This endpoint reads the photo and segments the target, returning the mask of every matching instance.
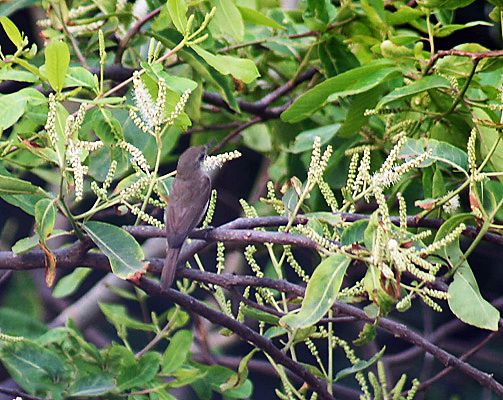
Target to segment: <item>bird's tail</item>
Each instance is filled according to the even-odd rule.
[[[171,248],[167,247],[166,256],[161,276],[161,287],[163,291],[165,291],[170,288],[173,282],[175,276],[180,248]]]

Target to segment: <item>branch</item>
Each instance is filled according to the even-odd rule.
[[[229,329],[244,340],[249,342],[268,354],[278,363],[284,366],[303,379],[318,394],[321,399],[328,400],[333,398],[327,390],[325,382],[316,377],[299,364],[294,361],[276,347],[271,341],[240,322],[218,311],[207,306],[203,303],[186,294],[181,293],[173,289],[169,289],[165,292],[162,292],[159,285],[143,277],[136,285],[151,296],[158,297],[169,300],[179,305],[185,309],[198,314],[213,323]]]
[[[152,19],[160,13],[161,7],[155,9],[151,12],[136,22],[132,27],[126,34],[120,42],[117,49],[114,62],[119,65],[122,59],[122,56],[130,40],[139,32],[143,25]]]
[[[503,50],[497,50],[482,52],[472,52],[454,49],[447,50],[440,50],[430,57],[428,64],[426,65],[425,74],[431,69],[438,59],[448,56],[452,56],[467,57],[471,58],[475,62],[477,62],[484,58],[499,57],[503,57]]]
[[[271,217],[239,218],[212,230],[214,231],[224,229],[251,229],[259,227],[285,226],[288,222],[288,217],[278,216]],[[144,226],[134,227],[126,226],[123,228],[138,238],[142,238],[165,237],[165,230],[149,226]],[[446,221],[442,219],[419,219],[415,216],[407,216],[407,226],[413,228],[428,228],[438,230]],[[346,222],[353,222],[370,218],[368,214],[348,213],[334,213]],[[483,236],[483,240],[495,244],[503,246],[503,236],[495,233],[487,233]],[[212,236],[211,231],[197,230],[190,234],[192,238],[212,240]],[[462,234],[469,238],[476,238],[480,230],[473,226],[467,226]],[[293,222],[296,224],[304,224],[308,221],[307,217],[300,216]],[[395,226],[400,226],[400,218],[397,216],[393,216],[389,218]],[[206,236],[201,232],[208,232]],[[219,236],[220,230],[217,234]]]
[[[503,386],[490,375],[477,369],[437,346],[411,330],[404,324],[385,318],[380,318],[377,322],[380,328],[389,332],[395,337],[409,342],[421,348],[432,355],[446,367],[452,366],[494,392],[503,396]],[[305,288],[284,280],[235,275],[225,273],[219,274],[184,268],[177,271],[177,278],[187,278],[197,281],[216,285],[230,289],[236,286],[241,287],[266,287],[303,298],[305,293]],[[44,256],[42,252],[30,252],[16,257],[10,252],[0,252],[0,269],[23,269],[44,268]],[[58,267],[74,268],[78,266],[87,266],[103,270],[111,270],[107,259],[105,255],[94,253],[88,253],[79,260],[75,260],[72,266],[65,263],[61,266],[58,262]],[[335,302],[333,306],[336,315],[350,316],[364,322],[375,323],[374,319],[370,317],[362,310],[354,306],[340,302]],[[170,289],[171,299],[181,305],[198,301],[188,296]],[[164,259],[148,259],[149,271],[160,272],[163,266]],[[68,252],[67,248],[56,252],[57,259],[69,260],[64,252]],[[176,294],[187,297],[178,298]]]

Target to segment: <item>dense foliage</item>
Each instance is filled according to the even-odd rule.
[[[255,398],[258,393],[283,399],[413,399],[421,391],[429,398],[503,396],[502,373],[488,362],[477,368],[465,361],[496,337],[502,325],[498,309],[503,303],[497,283],[503,239],[503,51],[485,47],[474,39],[444,50],[437,48],[459,32],[492,32],[499,37],[503,3],[497,0],[352,1],[302,0],[290,10],[275,1],[243,0],[211,0],[204,2],[180,0],[13,0],[0,3],[0,22],[8,40],[0,51],[0,198],[2,233],[1,269],[0,358],[7,375],[21,388],[0,384],[0,392],[32,398],[172,399],[177,398]],[[216,178],[227,173],[231,190],[249,175],[255,180],[239,201],[242,217],[211,228],[219,203],[229,201],[216,184],[202,228],[193,232],[181,255],[187,267],[179,270],[174,288],[162,293],[157,284],[165,246],[163,217],[175,173],[174,163],[188,143],[213,146],[204,164]],[[38,39],[20,30],[9,16],[28,8],[37,19]],[[438,342],[462,331],[477,341],[461,351],[439,347]],[[487,20],[457,23],[456,14],[482,7],[489,12]],[[262,164],[240,170],[243,160],[258,153]],[[454,368],[458,375],[452,386],[442,384]],[[477,268],[484,253],[492,255],[484,268]],[[109,322],[91,326],[95,317],[104,316]],[[489,293],[478,286],[482,276]],[[43,275],[21,271],[44,269]],[[428,354],[421,364],[416,356]],[[265,382],[261,374],[275,377]]]

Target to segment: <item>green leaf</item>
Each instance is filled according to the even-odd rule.
[[[97,89],[97,77],[90,72],[86,69],[82,67],[70,67],[65,77],[64,84],[64,88],[71,87],[85,87],[91,89]]]
[[[46,102],[45,96],[33,88],[25,88],[11,94],[5,95],[0,95],[0,132],[14,125],[25,113],[29,109],[29,105],[37,106]]]
[[[459,30],[470,28],[476,26],[493,26],[493,24],[486,21],[471,21],[464,24],[451,24],[443,26],[436,30],[434,30],[433,35],[436,37],[446,37]]]
[[[187,23],[187,19],[186,15],[188,8],[186,0],[167,0],[167,7],[169,15],[173,23],[176,28],[181,34],[185,34]]]
[[[143,250],[134,237],[120,228],[110,224],[94,221],[89,221],[82,226],[97,246],[109,259],[113,273],[122,279],[129,279],[138,272],[144,272],[145,267],[142,261],[144,258]]]
[[[354,243],[360,243],[364,241],[364,235],[365,231],[368,226],[369,222],[366,218],[358,221],[353,222],[349,227],[344,230],[341,236],[341,243],[345,246],[350,245]]]
[[[66,43],[61,41],[52,41],[45,49],[45,71],[47,75],[47,78],[51,86],[55,91],[60,92],[64,87],[66,74],[68,70],[70,59],[70,54],[69,49]]]
[[[90,268],[78,267],[70,274],[65,276],[58,281],[52,293],[53,297],[61,298],[69,296],[74,293],[85,279],[92,271]]]
[[[368,360],[361,360],[352,366],[339,371],[336,375],[334,381],[336,382],[343,378],[356,373],[364,370],[370,367],[380,359],[384,353],[386,347],[383,347],[382,349]]]
[[[481,157],[485,158],[490,152],[495,143],[501,135],[496,129],[489,127],[483,126],[479,124],[477,127],[479,134],[477,138],[480,142],[480,149]],[[501,139],[496,147],[496,149],[489,160],[489,163],[495,171],[503,171],[503,142]],[[476,118],[483,120],[491,121],[491,119],[485,111],[479,108],[473,108],[473,113]],[[498,177],[502,183],[503,181],[503,177]]]
[[[229,378],[226,382],[220,385],[220,391],[225,392],[240,387],[244,383],[248,377],[248,364],[251,359],[256,352],[259,351],[256,347],[244,357],[241,360],[238,367],[238,372],[234,375]]]
[[[0,15],[4,15],[7,16],[12,14],[19,9],[34,5],[39,1],[37,0],[12,0],[6,3],[2,2],[0,5]]]
[[[35,235],[18,240],[12,247],[11,249],[13,253],[17,255],[30,250],[38,246],[39,241],[40,239],[38,234],[35,234]]]
[[[294,142],[290,147],[288,151],[292,153],[297,154],[312,150],[312,148],[315,137],[319,136],[321,141],[321,145],[328,143],[337,133],[341,125],[337,123],[335,124],[327,125],[302,132],[297,135]]]
[[[0,193],[15,194],[44,194],[43,190],[27,181],[12,177],[0,174]]]
[[[161,357],[159,353],[153,352],[148,352],[132,364],[128,364],[122,368],[117,378],[118,391],[124,391],[131,388],[144,385],[156,377]]]
[[[453,282],[449,285],[448,294],[449,294],[448,303],[451,310],[461,321],[479,328],[497,331],[500,315],[499,311],[483,298],[478,287],[475,277],[467,261],[464,261],[459,268],[455,271]],[[441,240],[461,223],[474,217],[470,214],[466,213],[457,215],[452,217],[444,223],[438,231],[435,237],[435,241]],[[461,261],[463,254],[459,246],[459,239],[442,248],[439,255],[448,259],[451,265],[455,266]]]
[[[344,43],[342,39],[336,36],[332,36],[318,45],[318,53],[324,69],[325,74],[327,77],[331,77],[360,66],[360,64],[358,60],[348,47],[346,43]]]
[[[240,12],[232,0],[212,0],[212,4],[217,7],[215,15],[210,23],[210,27],[222,33],[231,37],[238,42],[243,40],[244,32],[244,23]]]
[[[430,155],[426,161],[421,165],[423,168],[433,164],[435,160],[459,171],[467,171],[468,167],[468,157],[465,151],[448,143],[426,138],[418,139],[411,139],[409,137],[400,152],[400,158],[414,158],[425,152],[430,152]]]
[[[27,98],[23,95],[22,91],[21,91],[10,94],[4,95],[0,95],[0,132],[14,125],[21,117],[25,112],[27,102]]]
[[[242,81],[247,84],[252,82],[260,75],[253,61],[249,59],[243,59],[230,56],[216,55],[209,52],[197,45],[194,45],[190,47],[211,66],[224,75],[231,75],[235,78]]]
[[[241,134],[244,144],[250,148],[258,152],[266,153],[272,150],[272,143],[271,136],[269,130],[269,126],[266,124],[255,124],[250,127],[244,130]]]
[[[272,325],[278,324],[279,318],[278,316],[263,311],[250,306],[244,305],[242,308],[243,315],[248,318],[253,319],[257,321],[262,321]]]
[[[241,15],[246,22],[273,28],[273,29],[286,30],[286,28],[277,22],[273,19],[266,16],[258,11],[248,7],[238,6],[239,12],[240,10]]]
[[[296,329],[308,327],[318,322],[326,313],[334,303],[338,294],[346,271],[350,263],[350,259],[343,255],[337,254],[329,257],[322,261],[317,267],[308,283],[300,311],[296,313],[290,313],[280,319],[281,326],[287,326],[292,329]]]
[[[394,90],[390,93],[380,100],[376,107],[378,109],[389,103],[406,98],[407,97],[432,89],[437,88],[450,88],[450,82],[445,78],[441,76],[435,75],[424,77],[412,83]]]
[[[88,374],[78,378],[69,389],[69,395],[73,397],[94,397],[104,395],[115,390],[116,388],[115,381],[112,376],[108,375],[101,370],[97,373]]]
[[[0,23],[5,31],[7,35],[12,42],[16,47],[17,49],[21,49],[23,46],[23,39],[21,34],[19,30],[16,26],[9,18],[5,16],[1,16],[0,19]]]
[[[449,286],[448,292],[449,296],[448,303],[451,310],[459,319],[466,323],[482,329],[497,331],[500,317],[500,312],[482,297],[478,285],[471,269],[467,262],[466,262],[456,270],[453,281]]]
[[[213,85],[218,91],[232,110],[239,112],[239,106],[234,95],[234,89],[230,79],[218,73],[211,67],[194,51],[189,48],[183,48],[178,53],[182,59],[186,61],[195,71],[197,75],[206,80],[208,84]],[[162,32],[162,35],[154,32],[150,32],[150,35],[167,47],[173,48],[182,38],[178,32],[173,30],[167,30]]]
[[[23,311],[16,309],[6,307],[4,302],[2,304],[2,308],[0,308],[0,332],[8,335],[25,337],[23,338],[35,339],[46,333],[48,328],[34,317],[33,315],[29,315],[25,310]]]
[[[153,325],[142,322],[132,318],[127,313],[126,307],[122,305],[118,304],[111,304],[99,303],[99,307],[109,322],[113,324],[118,331],[122,327],[138,330],[145,331],[155,331],[155,327]]]
[[[11,69],[5,68],[0,69],[0,81],[9,81],[9,80],[21,82],[27,82],[32,83],[38,80],[38,77],[29,71]]]
[[[38,234],[43,243],[45,240],[53,231],[56,218],[56,208],[54,204],[53,200],[45,199],[41,199],[36,203],[35,208],[35,214],[36,230]]]
[[[286,122],[293,123],[298,122],[310,116],[316,111],[330,98],[343,97],[365,92],[385,81],[397,75],[399,70],[393,63],[387,60],[378,60],[363,66],[350,70],[328,79],[309,90],[294,101],[292,105],[281,114],[281,119]]]
[[[26,339],[20,342],[5,344],[0,350],[0,358],[12,378],[25,390],[32,393],[42,390],[54,390],[57,386],[56,382],[60,381],[69,375],[70,369],[66,366],[63,357],[54,351],[47,349]]]
[[[180,368],[185,362],[188,356],[193,339],[191,330],[180,330],[174,334],[170,341],[170,343],[162,357],[162,374],[171,374]]]
[[[8,203],[18,207],[28,214],[34,216],[34,207],[37,201],[43,198],[39,195],[16,195],[4,194],[0,192],[0,197]]]

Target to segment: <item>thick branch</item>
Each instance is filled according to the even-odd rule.
[[[284,353],[277,348],[270,340],[262,336],[244,324],[210,307],[188,295],[184,294],[170,288],[165,292],[161,292],[160,286],[143,277],[139,281],[138,286],[150,295],[163,298],[172,301],[185,309],[198,314],[215,324],[229,329],[244,340],[249,342],[268,354],[278,363],[284,366],[303,379],[318,394],[321,399],[333,399],[333,397],[328,393],[325,382],[317,378],[300,365],[291,359]]]

